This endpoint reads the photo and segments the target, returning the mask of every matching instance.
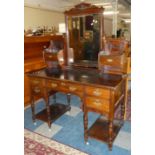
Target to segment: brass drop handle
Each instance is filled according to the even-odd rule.
[[[112,62],[114,60],[110,59],[107,59],[108,62]]]
[[[36,85],[37,83],[38,85],[40,81],[36,80],[32,81],[32,83]]]
[[[100,96],[102,94],[101,91],[100,91],[97,89],[96,88],[93,92],[94,95],[96,96]]]
[[[66,86],[66,84],[62,82],[61,84],[62,86]]]
[[[74,87],[70,86],[72,87],[69,87],[70,92],[71,91],[74,91],[78,88]]]
[[[42,92],[41,91],[39,87],[38,87],[36,87],[32,90],[36,93]]]
[[[101,103],[101,101],[97,99],[94,101],[95,106],[96,105],[100,105]]]
[[[52,58],[52,55],[49,55],[49,58]]]
[[[54,88],[58,86],[56,83],[51,83],[52,88]]]
[[[45,44],[43,47],[43,49],[46,49],[47,48]]]

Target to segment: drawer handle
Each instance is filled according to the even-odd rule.
[[[94,102],[94,104],[98,105],[101,104],[100,100],[97,100],[97,98]]]
[[[40,88],[36,87],[33,89],[34,93],[38,93],[41,92]]]
[[[32,81],[32,83],[36,85],[37,83],[38,85],[40,81],[36,80]]]
[[[108,62],[112,62],[114,60],[110,59],[107,59]]]
[[[74,91],[78,89],[75,87],[69,87],[70,92],[71,91]]]
[[[100,91],[97,89],[92,93],[96,96],[100,96],[102,94],[101,91]]]
[[[51,83],[52,88],[54,88],[58,86],[56,83]]]
[[[61,84],[62,86],[66,86],[66,84],[62,82]]]

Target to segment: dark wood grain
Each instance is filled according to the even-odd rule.
[[[50,35],[48,36],[38,36],[24,37],[24,58],[25,60],[29,59],[38,58],[38,57],[42,58],[43,54],[43,51],[45,47],[46,49],[49,45],[50,40],[60,41],[64,42],[64,39],[62,35],[56,35],[50,36]]]
[[[47,117],[51,116],[50,117],[51,124],[53,122],[65,113],[65,112],[70,110],[71,109],[69,105],[59,104],[61,103],[55,103],[57,104],[53,104],[49,107],[50,109],[50,113],[48,114],[46,109],[42,110],[42,111],[36,114],[36,119],[38,119],[48,123],[48,119],[50,119]]]
[[[76,83],[80,83],[86,85],[86,84],[91,85],[97,86],[100,87],[105,87],[109,88],[110,87],[112,88],[118,85],[122,80],[122,76],[120,75],[101,73],[97,70],[93,70],[77,69],[63,69],[57,74],[52,73],[50,74],[46,69],[42,69],[37,72],[33,72],[28,74],[30,76],[41,78],[51,79],[55,80],[53,79],[64,81],[68,81]]]
[[[82,104],[81,106],[84,113],[83,119],[84,127],[84,139],[87,144],[88,136],[107,142],[110,150],[112,149],[112,145],[113,141],[117,134],[120,128],[114,122],[114,113],[117,107],[122,103],[121,113],[124,114],[123,106],[124,102],[124,78],[120,75],[100,73],[98,70],[90,69],[85,69],[65,68],[61,70],[61,72],[55,74],[47,72],[46,68],[37,71],[28,73],[31,83],[33,80],[40,81],[44,81],[41,85],[37,85],[42,87],[40,88],[43,90],[49,90],[62,92],[68,94],[73,94],[77,95],[81,98]],[[49,104],[47,94],[47,92],[45,91],[44,96],[46,103],[46,110],[37,114],[37,118],[46,121],[50,127],[52,121],[59,117],[63,114],[56,111],[53,115],[52,113],[52,108],[49,108]],[[102,120],[98,120],[89,131],[88,127],[88,112],[95,112],[99,114],[107,116],[107,122]],[[66,109],[69,110],[70,104],[69,102]],[[100,133],[101,133],[104,132],[103,137]],[[124,122],[122,120],[121,124]],[[70,102],[70,99],[67,100]],[[32,107],[33,109],[33,104]]]
[[[109,124],[108,120],[104,120],[103,118],[98,118],[100,119],[97,119],[95,123],[92,125],[88,131],[89,136],[92,138],[94,138],[103,142],[109,143]],[[114,123],[113,126],[113,133],[111,138],[111,142],[113,142],[119,131],[121,127],[122,126],[118,123]]]
[[[88,14],[103,13],[104,8],[95,6],[96,5],[92,5],[88,3],[81,3],[77,5],[73,8],[69,10],[64,12],[65,15],[70,16],[84,15]]]

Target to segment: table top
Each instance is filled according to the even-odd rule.
[[[49,69],[45,68],[43,69],[32,72],[29,72],[28,75],[30,77],[34,77],[55,80],[67,81],[71,82],[80,83],[86,85],[94,85],[100,87],[107,87],[113,89],[121,82],[122,82],[123,79],[121,75],[112,74],[102,73],[98,71],[100,70],[90,69],[76,69],[78,68],[65,69],[53,71],[54,70],[50,71]]]

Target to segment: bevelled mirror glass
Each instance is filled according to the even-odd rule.
[[[74,58],[74,62],[72,62],[72,65],[76,66],[91,67],[97,67],[98,55],[99,52],[102,48],[103,25],[103,8],[99,8],[95,6],[93,6],[89,4],[81,3],[74,8],[70,10],[65,12],[67,31],[66,39],[67,47],[67,54],[69,58],[70,52],[70,50],[73,51]],[[69,62],[70,64],[69,59],[68,59],[68,64]]]

